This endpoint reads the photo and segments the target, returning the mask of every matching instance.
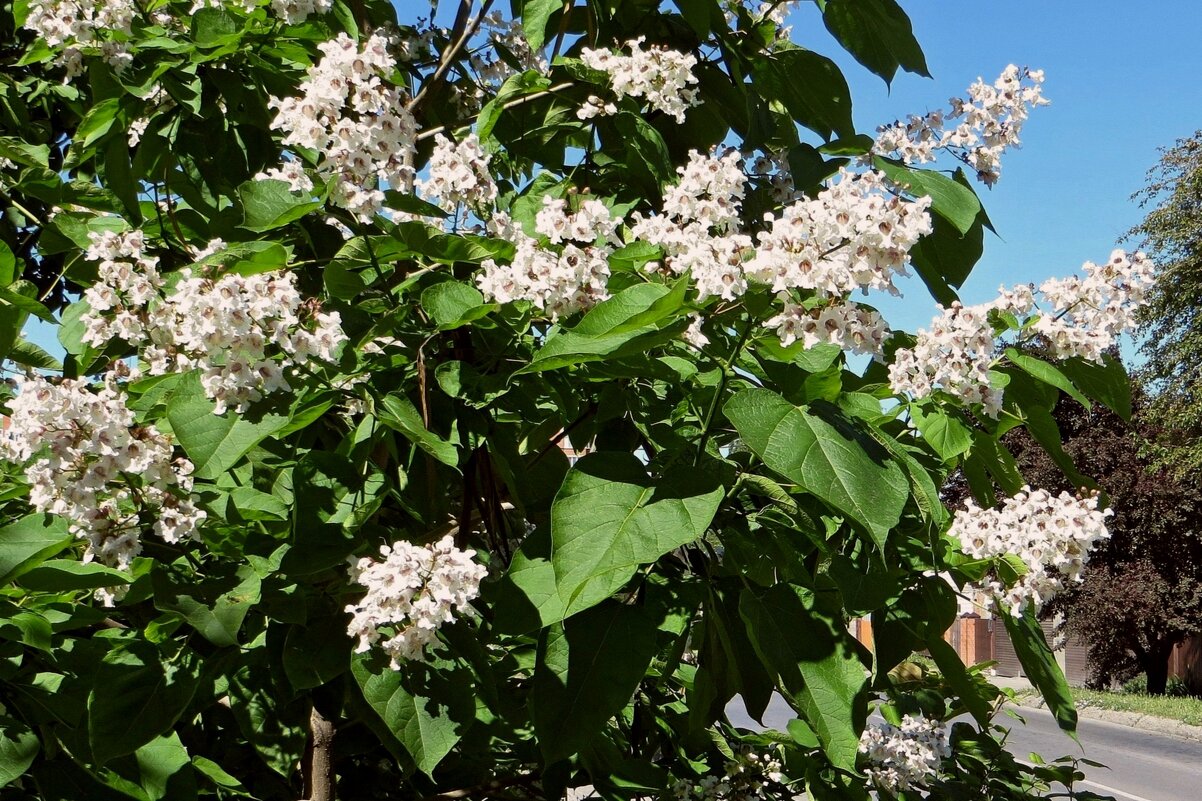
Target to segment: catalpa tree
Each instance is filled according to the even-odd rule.
[[[506,12],[467,0],[424,17],[376,0],[15,0],[0,7],[0,352],[11,366],[0,495],[0,781],[10,799],[556,798],[585,786],[603,798],[1035,798],[1081,778],[1074,762],[1030,766],[1007,755],[994,717],[1005,697],[943,640],[962,591],[992,596],[1023,663],[1065,731],[1074,731],[1073,704],[1034,613],[1080,572],[1093,542],[1106,537],[1103,505],[1064,454],[1051,410],[1060,393],[1125,411],[1127,376],[1104,352],[1128,326],[1152,275],[1144,257],[1120,253],[1070,279],[1010,288],[983,306],[956,301],[990,227],[976,188],[994,183],[1030,112],[1043,103],[1041,72],[1011,66],[940,111],[857,133],[846,82],[832,60],[790,42],[785,3],[746,6],[715,0],[521,0]],[[886,79],[927,70],[907,17],[892,0],[826,0],[808,9],[861,64]],[[1028,490],[1000,436],[1023,425],[1080,488],[1077,495]],[[903,290],[944,304],[927,330],[894,331],[869,302]],[[725,716],[732,701],[759,718],[775,692],[797,713],[785,731],[740,731]],[[959,468],[975,502],[953,515],[938,489]],[[55,326],[64,356],[21,335]],[[872,619],[871,649],[849,635],[850,619]],[[936,669],[909,661],[925,649]]]

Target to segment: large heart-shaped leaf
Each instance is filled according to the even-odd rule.
[[[829,404],[815,404],[807,409],[796,407],[776,393],[766,389],[748,389],[738,393],[727,402],[723,410],[744,442],[771,468],[865,528],[882,549],[889,531],[898,523],[908,495],[909,486],[904,473],[879,444]]]

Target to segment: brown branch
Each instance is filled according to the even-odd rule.
[[[332,754],[335,729],[333,722],[327,719],[313,706],[311,711],[309,727],[310,733],[306,748],[303,766],[304,782],[307,801],[334,801],[334,774],[332,764]]]
[[[455,58],[479,28],[494,0],[485,0],[479,13],[469,22],[472,0],[461,0],[459,11],[452,30],[453,44],[443,55],[437,68],[428,80],[424,82],[418,93],[408,105],[408,110],[413,113],[428,95],[431,89],[441,82]]]

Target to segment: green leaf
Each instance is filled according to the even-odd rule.
[[[237,21],[229,12],[222,8],[202,8],[191,15],[191,30],[192,36],[197,45],[204,47],[216,46],[227,42],[236,36],[238,29]]]
[[[194,464],[196,478],[215,479],[238,463],[248,451],[264,439],[287,425],[289,419],[283,415],[268,413],[257,415],[214,414],[215,404],[205,396],[198,373],[191,372],[181,380],[168,402],[167,415],[176,439]]]
[[[103,162],[104,168],[103,176],[106,186],[117,196],[133,224],[140,225],[143,220],[138,196],[139,186],[133,174],[129,150],[125,137],[112,137],[104,152]]]
[[[289,682],[295,691],[300,692],[321,686],[345,672],[349,668],[352,643],[348,638],[345,618],[340,614],[325,616],[305,626],[291,626],[285,639],[283,653],[283,667]]]
[[[1077,716],[1071,691],[1051,649],[1047,643],[1042,629],[1032,610],[1029,606],[1021,617],[1016,617],[1004,610],[1000,613],[1024,672],[1030,682],[1038,689],[1057,721],[1058,726],[1075,740],[1079,741],[1076,734]]]
[[[913,403],[910,407],[912,418],[924,441],[945,461],[950,461],[968,451],[972,446],[973,438],[971,429],[961,421],[959,417],[935,407],[924,409]]]
[[[265,519],[284,520],[288,518],[289,512],[288,506],[275,496],[248,486],[240,486],[231,490],[229,496],[241,517],[246,520],[261,520]]]
[[[602,730],[605,724],[629,704],[656,651],[656,625],[642,608],[609,601],[548,629],[540,646],[531,688],[531,715],[541,751],[548,764],[582,751]]]
[[[77,146],[85,150],[109,132],[115,122],[119,108],[119,98],[114,97],[103,100],[91,106],[79,124],[73,137],[73,149]]]
[[[1059,368],[1068,379],[1085,394],[1101,403],[1123,419],[1130,421],[1132,414],[1131,381],[1121,361],[1108,354],[1103,354],[1101,364],[1093,362],[1077,357],[1061,362]]]
[[[856,60],[890,84],[899,66],[909,72],[931,78],[921,47],[913,34],[910,19],[894,0],[826,0],[823,15],[826,27]]]
[[[153,583],[156,608],[166,612],[174,612],[214,646],[222,647],[238,645],[241,627],[251,607],[260,601],[261,593],[261,580],[250,566],[244,564],[234,575],[198,581],[179,579],[157,569],[153,575]]]
[[[406,671],[391,670],[387,665],[372,664],[366,655],[357,655],[352,661],[351,670],[367,702],[413,759],[419,769],[429,776],[459,741],[474,715],[474,704],[467,687],[448,689],[436,699],[414,694],[413,689],[420,686],[427,692],[446,681],[420,681],[419,678],[440,679],[427,665],[406,665],[416,674],[411,678]]]
[[[413,403],[406,397],[396,394],[387,396],[381,401],[379,413],[380,420],[389,427],[401,433],[412,442],[435,459],[453,468],[457,468],[459,460],[459,451],[454,445],[426,428],[419,413]]]
[[[648,336],[656,334],[678,318],[683,305],[686,283],[680,281],[670,286],[653,283],[635,284],[592,308],[574,328],[552,334],[534,356],[530,363],[517,373],[537,372],[609,358],[615,358],[644,350]]]
[[[237,193],[242,205],[244,217],[242,227],[255,232],[260,233],[284,226],[320,208],[322,204],[302,195],[293,193],[286,181],[272,180],[251,180],[238,187]]]
[[[284,558],[285,572],[296,575],[308,575],[340,564],[363,543],[355,533],[381,505],[386,482],[379,472],[372,470],[363,474],[349,458],[335,452],[314,450],[306,454],[298,463],[293,472],[295,499],[292,546]]]
[[[88,734],[93,756],[98,763],[133,752],[171,729],[189,704],[198,686],[196,657],[186,650],[171,660],[164,660],[156,648],[146,641],[132,640],[117,645],[107,652],[96,669],[94,686],[87,700]]]
[[[858,429],[854,423],[828,404],[813,404],[810,411],[800,409],[770,390],[757,388],[740,391],[725,404],[723,411],[747,446],[761,458],[767,466],[863,526],[882,550],[890,530],[897,524],[909,493],[909,484],[904,473],[878,443]]]
[[[889,180],[916,196],[931,196],[931,209],[954,225],[961,234],[967,234],[974,224],[982,208],[979,200],[972,190],[956,181],[938,172],[910,167],[893,160],[875,156],[873,160],[874,166],[885,174]]]
[[[0,528],[0,585],[6,584],[69,546],[73,539],[68,533],[65,517],[32,514]]]
[[[829,59],[811,51],[790,47],[756,59],[752,64],[752,71],[756,85],[766,97],[778,101],[784,106],[795,121],[829,139],[832,132],[843,138],[853,137],[856,133],[852,117],[852,106],[849,88],[837,65]]]
[[[94,562],[84,563],[69,559],[46,561],[21,576],[19,582],[26,589],[43,592],[59,592],[117,586],[130,583],[131,577],[125,573]]]
[[[958,299],[952,287],[960,288],[982,255],[984,247],[984,226],[980,215],[967,232],[963,234],[951,223],[939,214],[932,215],[932,232],[920,239],[910,252],[911,261],[919,275],[937,301],[947,306]]]
[[[968,673],[959,655],[954,648],[941,637],[933,637],[927,641],[927,650],[938,667],[949,687],[956,693],[977,722],[983,727],[988,727],[992,714],[990,699],[984,698]]]
[[[867,673],[858,653],[856,644],[842,624],[821,611],[813,591],[785,584],[778,584],[764,591],[746,590],[741,594],[739,608],[756,653],[777,679],[780,689],[816,732],[829,759],[837,768],[854,769],[860,734],[867,714]]]
[[[40,743],[37,734],[21,721],[7,717],[0,717],[0,787],[4,787],[24,775],[32,764],[40,749]]]
[[[438,325],[440,329],[447,330],[457,328],[488,313],[494,307],[484,304],[483,295],[474,287],[469,284],[453,281],[445,281],[429,287],[422,292],[421,299],[422,308]]]
[[[669,472],[658,484],[650,479],[638,458],[629,453],[601,452],[585,456],[570,470],[551,507],[552,561],[558,592],[565,605],[564,617],[594,606],[622,587],[640,566],[654,561],[663,555],[704,535],[724,496],[724,490],[692,468]]]
[[[1049,363],[1038,358],[1024,354],[1015,348],[1006,348],[1005,354],[1012,363],[1033,377],[1066,393],[1087,409],[1091,409],[1091,402],[1077,388],[1061,370]]]
[[[623,138],[623,143],[628,158],[625,164],[635,173],[645,172],[648,179],[646,188],[650,194],[658,196],[661,187],[673,180],[675,174],[666,143],[658,130],[639,115],[627,112],[620,112],[615,119],[616,128]]]
[[[23,339],[17,339],[10,350],[7,358],[15,363],[39,369],[58,372],[63,370],[62,363],[37,344]]]
[[[522,30],[532,50],[536,52],[542,49],[546,41],[547,29],[551,18],[554,12],[564,7],[562,0],[520,0]]]
[[[148,801],[156,801],[166,798],[172,801],[196,796],[195,783],[191,760],[177,733],[173,732],[168,735],[159,737],[135,751],[135,757],[139,770],[140,781]]]

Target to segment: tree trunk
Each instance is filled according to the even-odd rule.
[[[334,776],[332,760],[332,753],[335,730],[334,724],[322,715],[314,704],[311,711],[310,722],[310,733],[303,765],[303,772],[305,796],[306,801],[334,801]]]
[[[1150,649],[1144,668],[1147,679],[1147,691],[1149,695],[1163,695],[1166,691],[1168,675],[1168,663],[1173,645],[1171,642],[1160,642]]]

